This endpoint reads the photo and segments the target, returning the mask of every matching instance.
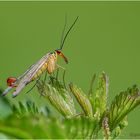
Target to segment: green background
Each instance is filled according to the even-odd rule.
[[[6,78],[10,76],[18,76],[24,72],[28,67],[39,59],[45,54],[58,48],[60,44],[61,33],[64,25],[65,14],[67,14],[68,21],[67,28],[71,25],[75,18],[79,15],[79,19],[73,30],[68,37],[63,50],[64,54],[69,58],[69,63],[67,66],[60,58],[58,63],[67,69],[66,81],[68,82],[72,81],[80,87],[86,92],[88,91],[90,81],[93,74],[94,73],[98,74],[104,71],[108,74],[110,80],[109,95],[111,99],[121,91],[126,89],[134,84],[138,84],[140,88],[140,76],[139,78],[140,67],[139,63],[140,57],[140,2],[0,2],[0,88],[6,88]],[[140,138],[140,127],[139,123],[140,113],[140,106],[128,116],[129,125],[123,132],[120,138]],[[17,98],[11,98],[11,95],[8,95],[10,102],[15,102],[32,98],[34,100],[40,105],[44,101],[41,97],[40,99],[35,88],[30,94],[24,94],[32,86],[28,86]],[[139,134],[139,136],[134,136],[135,134]]]

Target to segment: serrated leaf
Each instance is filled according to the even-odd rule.
[[[114,130],[113,130],[112,134],[112,138],[115,139],[121,134],[123,129],[128,125],[127,116],[121,121],[120,122]]]
[[[26,108],[21,101],[20,103],[19,101],[19,109],[20,107],[21,114],[25,114],[27,112]]]
[[[66,131],[67,136],[69,136],[66,138],[73,139],[92,139],[94,137],[95,133],[95,129],[96,129],[98,125],[97,121],[88,117],[77,117],[79,118],[74,118],[65,120],[64,123],[64,127]]]
[[[31,103],[32,102],[28,101],[27,100],[26,105],[28,112],[32,112],[32,108]]]
[[[34,102],[33,102],[29,100],[25,102],[19,102],[19,105],[18,103],[19,106],[15,105],[14,104],[12,108],[13,114],[17,115],[17,117],[22,117],[27,115],[31,115],[40,114],[40,112]]]
[[[111,131],[122,121],[127,114],[140,104],[140,96],[138,88],[135,86],[133,86],[133,87],[129,89],[126,91],[122,92],[118,95],[116,96],[111,105],[109,115],[108,114],[109,118],[109,122]]]
[[[21,113],[20,112],[18,108],[17,108],[14,104],[12,108],[13,114],[14,114],[18,116],[20,116]]]

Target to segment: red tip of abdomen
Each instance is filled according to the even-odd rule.
[[[15,87],[15,85],[14,85],[17,80],[17,79],[13,77],[9,77],[8,79],[7,77],[7,85],[11,87]]]

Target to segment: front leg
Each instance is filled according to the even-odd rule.
[[[58,76],[59,68],[63,69],[64,73],[63,71],[63,84],[66,90],[65,79],[65,75],[66,69],[61,66],[57,64],[56,66],[57,72],[56,79],[58,79]]]
[[[56,75],[56,79],[58,79],[59,70],[60,68],[63,69],[64,73],[65,73],[65,68],[64,68],[61,66],[57,64],[56,63],[55,70],[57,70]]]
[[[57,64],[56,65],[56,69],[59,69],[60,68],[64,70],[65,72],[65,70],[66,69],[61,66]]]

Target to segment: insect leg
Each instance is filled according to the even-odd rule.
[[[61,66],[57,64],[56,67],[56,69],[60,68],[64,70],[66,69]]]
[[[44,83],[45,83],[47,76],[47,70],[45,73],[44,81],[43,79]]]
[[[59,68],[57,68],[56,79],[57,81],[58,79]]]
[[[58,70],[59,68],[63,69],[64,73],[63,71],[63,83],[66,90],[65,78],[65,72],[66,72],[65,68],[64,68],[61,66],[57,64],[56,66]]]
[[[65,72],[66,72],[64,68],[63,77],[63,83],[66,90],[65,78]]]
[[[34,89],[34,87],[38,84],[36,83],[40,80],[40,76],[36,81],[34,85],[32,86],[30,90],[26,92],[26,94],[30,92],[30,91]]]
[[[26,94],[30,92],[32,89],[33,91],[34,86],[35,87],[37,83],[36,81],[35,83],[30,90],[27,91]]]

